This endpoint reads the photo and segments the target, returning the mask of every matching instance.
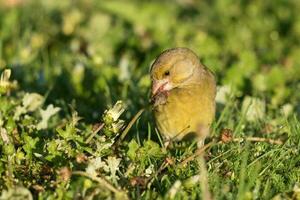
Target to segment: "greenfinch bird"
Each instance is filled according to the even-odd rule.
[[[176,140],[181,140],[191,135],[197,140],[198,147],[202,146],[207,135],[209,134],[210,128],[215,116],[215,107],[216,85],[214,74],[205,66],[200,61],[196,54],[191,50],[187,48],[173,48],[162,52],[156,59],[152,65],[150,70],[152,83],[152,94],[151,99],[153,106],[154,115],[157,127],[159,131],[167,141]]]

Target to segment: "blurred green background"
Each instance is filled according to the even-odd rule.
[[[17,80],[18,88],[9,92],[0,90],[0,129],[1,133],[0,190],[7,189],[9,194],[3,192],[1,197],[16,193],[14,186],[21,185],[25,187],[19,193],[28,193],[39,199],[75,199],[83,199],[96,194],[98,198],[112,198],[117,196],[105,190],[98,191],[100,185],[85,177],[70,177],[68,169],[87,171],[92,167],[96,175],[105,176],[115,187],[126,190],[126,194],[133,199],[168,199],[176,181],[182,181],[183,185],[177,194],[177,199],[199,199],[201,192],[197,181],[190,186],[184,185],[192,177],[197,178],[199,167],[196,161],[183,168],[176,164],[169,167],[146,188],[139,185],[146,172],[156,173],[167,156],[175,161],[180,161],[193,153],[195,149],[191,144],[175,145],[175,149],[165,152],[159,144],[150,112],[146,112],[132,128],[126,139],[116,148],[112,148],[115,140],[121,132],[120,127],[111,135],[107,134],[114,123],[100,116],[119,99],[125,102],[127,111],[121,117],[127,124],[138,111],[148,105],[150,84],[149,67],[157,55],[167,48],[188,47],[198,54],[202,62],[216,73],[218,88],[217,102],[218,106],[216,122],[213,127],[212,136],[219,136],[223,128],[230,128],[234,137],[254,136],[282,140],[283,146],[266,143],[232,143],[215,146],[207,152],[208,177],[211,191],[217,199],[269,199],[273,197],[299,198],[300,162],[299,152],[300,125],[299,121],[300,105],[300,1],[296,0],[107,0],[0,0],[0,75],[6,67],[12,70],[11,80]],[[93,123],[104,122],[107,129],[93,135]],[[95,166],[97,162],[107,167],[96,172]],[[106,170],[112,162],[116,168]],[[92,141],[83,142],[92,135]],[[46,126],[37,125],[44,121]],[[77,116],[75,110],[82,119]]]
[[[52,102],[69,103],[74,99],[79,113],[89,120],[93,120],[108,105],[119,99],[124,99],[133,112],[147,103],[150,81],[148,75],[150,65],[154,58],[163,50],[167,48],[182,46],[191,48],[199,55],[203,63],[216,73],[219,85],[230,85],[237,90],[237,95],[241,97],[248,95],[258,96],[268,101],[271,108],[275,108],[286,103],[291,103],[299,110],[300,50],[300,2],[296,0],[268,0],[264,1],[256,0],[244,0],[236,1],[230,0],[198,1],[194,0],[160,1],[104,1],[82,0],[67,1],[53,0],[34,1],[28,0],[2,0],[0,14],[0,69],[7,67],[12,68],[14,78],[18,80],[23,89],[39,92],[43,94],[49,92],[48,101]]]

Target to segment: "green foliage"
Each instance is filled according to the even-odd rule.
[[[225,127],[232,130],[232,136],[238,138],[257,137],[283,141],[282,145],[265,142],[250,142],[245,139],[238,142],[218,143],[207,150],[206,158],[210,191],[216,199],[299,199],[300,169],[300,122],[299,118],[300,106],[300,32],[299,1],[274,0],[257,1],[208,0],[198,1],[190,0],[170,1],[113,0],[107,1],[85,0],[68,1],[54,0],[34,0],[20,1],[0,0],[0,199],[125,199],[202,199],[200,168],[196,158],[187,165],[181,165],[182,161],[195,152],[195,144],[188,141],[172,143],[168,149],[164,148],[160,136],[156,132],[150,110],[146,110],[130,130],[125,139],[121,140],[124,128],[141,108],[148,107],[150,82],[148,74],[150,64],[158,53],[167,48],[183,46],[193,49],[200,57],[202,62],[214,71],[218,79],[217,116],[209,141],[222,135]]]

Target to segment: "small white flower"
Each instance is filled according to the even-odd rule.
[[[125,110],[125,106],[123,102],[121,101],[117,101],[115,105],[112,107],[114,108],[112,108],[107,111],[106,110],[106,114],[110,116],[113,120],[114,122],[118,120],[121,115]]]
[[[266,113],[266,103],[260,99],[258,98],[247,96],[246,96],[242,104],[242,112],[245,116],[248,121],[251,121],[260,120],[264,118]]]
[[[25,108],[26,107],[21,106],[17,106],[15,111],[14,114],[13,119],[15,120],[19,120],[19,118],[21,115],[26,113],[27,112]]]
[[[19,118],[22,114],[26,114],[28,112],[32,112],[39,108],[43,104],[44,100],[44,97],[36,93],[26,93],[23,98],[22,101],[22,106],[17,106],[15,111],[13,119],[16,120],[20,119]]]
[[[22,102],[23,106],[27,111],[32,112],[39,108],[42,105],[44,101],[44,97],[39,94],[35,93],[26,93],[23,98]]]
[[[217,87],[216,102],[222,104],[226,104],[227,100],[229,99],[230,95],[232,92],[232,88],[230,86],[226,85],[222,86],[219,86]]]
[[[146,177],[150,177],[151,175],[154,171],[154,166],[152,163],[145,171],[145,175]]]

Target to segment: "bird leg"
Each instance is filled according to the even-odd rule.
[[[200,148],[204,145],[204,141],[207,136],[209,135],[210,129],[209,125],[207,125],[199,124],[197,130],[197,147]]]

